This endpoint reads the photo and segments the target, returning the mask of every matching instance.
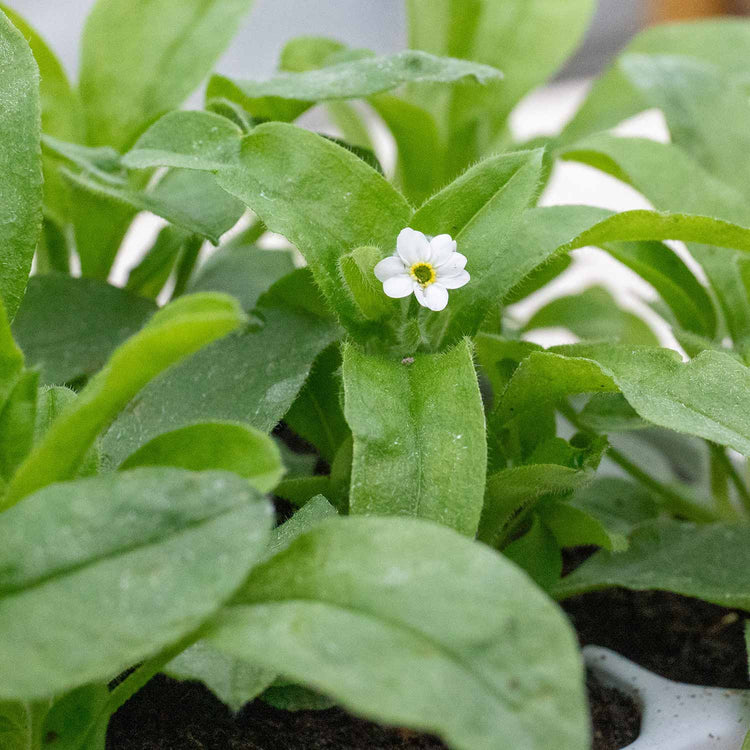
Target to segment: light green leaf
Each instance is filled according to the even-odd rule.
[[[566,502],[550,502],[541,504],[538,510],[539,516],[544,525],[554,536],[560,548],[595,545],[614,552],[621,552],[627,549],[628,541],[626,536],[610,530],[597,518],[579,507],[574,506]]]
[[[250,0],[125,0],[98,0],[87,21],[82,42],[80,88],[89,125],[89,139],[93,145],[110,145],[120,149],[127,148],[145,127],[167,111],[177,108],[206,76],[235,33],[241,20],[252,5]]]
[[[234,658],[220,651],[204,640],[200,640],[180,654],[165,666],[164,672],[176,679],[202,682],[226,705],[235,712],[262,693],[275,680],[276,672],[254,666],[246,661]]]
[[[110,692],[105,683],[96,683],[78,688],[60,697],[56,698],[44,720],[41,734],[46,744],[52,737],[51,744],[58,750],[104,750],[106,729],[105,720],[109,718],[104,716]]]
[[[216,251],[198,270],[188,285],[188,291],[218,291],[230,294],[238,300],[245,311],[254,309],[261,295],[276,281],[294,270],[293,258],[290,252],[283,250],[263,250],[253,246],[229,243]]]
[[[238,160],[243,131],[227,118],[210,112],[198,111],[175,111],[164,115],[143,133],[128,153],[122,157],[122,163],[129,168],[147,168],[161,166],[205,170],[217,170]]]
[[[642,32],[626,47],[625,54],[640,53],[684,55],[716,65],[728,76],[741,78],[750,72],[750,24],[745,20],[725,18],[654,26]],[[627,78],[616,61],[605,74],[595,83],[583,105],[563,132],[563,140],[569,142],[591,133],[609,129],[625,119],[648,108],[649,104]]]
[[[103,438],[102,448],[106,461],[116,465],[151,439],[163,433],[203,421],[230,421],[244,423],[269,433],[286,412],[302,387],[318,354],[341,334],[329,321],[289,310],[270,308],[259,308],[265,322],[260,330],[252,329],[227,337],[186,360],[143,390],[136,401],[126,408]]]
[[[356,327],[359,313],[342,285],[338,262],[341,256],[360,246],[374,245],[382,248],[385,256],[393,251],[398,232],[408,224],[411,210],[403,197],[374,170],[345,149],[313,133],[282,123],[269,123],[257,127],[243,140],[239,166],[224,170],[216,176],[221,187],[239,198],[255,212],[271,230],[281,233],[303,253],[324,296],[345,323]]]
[[[128,473],[64,483],[46,488],[0,516],[0,548],[2,576],[0,600],[0,662],[6,665],[0,695],[13,699],[42,698],[96,680],[106,680],[136,662],[155,653],[193,631],[231,595],[263,551],[270,530],[271,512],[268,503],[242,479],[226,473],[193,473],[172,469],[142,469]],[[28,539],[36,540],[30,551]]]
[[[244,317],[232,298],[216,294],[197,294],[179,299],[158,312],[140,332],[120,346],[112,355],[107,364],[89,383],[69,409],[51,425],[45,436],[19,468],[8,489],[3,506],[9,507],[30,493],[50,483],[72,478],[80,466],[99,432],[108,427],[116,416],[138,391],[163,370],[240,325]]]
[[[346,418],[354,436],[354,449],[350,497],[350,512],[356,514],[407,515],[433,520],[452,527],[470,536],[475,536],[482,506],[486,465],[486,447],[483,410],[469,342],[463,341],[452,350],[438,355],[416,355],[412,364],[365,354],[350,344],[344,348],[343,374]]]
[[[209,638],[219,649],[267,667],[281,669],[288,677],[334,698],[353,711],[386,723],[433,731],[458,750],[513,748],[577,750],[587,745],[588,731],[580,661],[571,631],[561,614],[515,566],[492,551],[442,527],[414,519],[347,518],[326,520],[258,569],[220,617]]]
[[[270,559],[287,548],[300,536],[327,519],[337,516],[337,511],[323,495],[317,495],[311,499],[289,519],[273,530],[271,541],[267,550],[266,559]]]
[[[153,299],[157,298],[172,274],[186,244],[192,236],[183,230],[173,226],[168,225],[159,231],[158,235],[139,263],[130,270],[126,284],[126,289],[134,294]]]
[[[293,120],[313,103],[333,99],[362,98],[396,88],[406,83],[423,82],[443,83],[471,79],[480,84],[502,78],[500,71],[488,66],[457,59],[440,57],[416,50],[407,50],[389,56],[375,57],[370,54],[354,59],[296,73],[283,73],[266,81],[233,81],[223,76],[215,75],[209,83],[206,96],[210,98],[221,97],[237,102],[255,118]]]
[[[621,308],[606,288],[595,285],[575,295],[558,298],[536,311],[525,325],[523,330],[560,326],[568,329],[581,339],[604,340],[630,345],[659,345],[658,339],[649,326],[636,315]]]
[[[306,476],[298,476],[283,480],[274,490],[275,495],[282,498],[299,507],[304,506],[315,497],[322,494],[329,493],[331,484],[329,476],[319,475],[310,475]]]
[[[251,485],[261,492],[270,492],[277,484],[284,472],[279,452],[274,442],[262,432],[239,424],[217,422],[192,425],[158,436],[132,454],[120,465],[119,470],[123,471],[142,466],[169,466],[187,469],[192,471],[219,470],[232,472],[249,480]]]
[[[0,149],[0,218],[0,298],[11,321],[23,296],[41,227],[42,217],[42,175],[40,146],[41,128],[41,109],[39,89],[39,71],[30,48],[20,31],[15,28],[4,14],[0,11],[0,67],[3,71],[0,81]]]
[[[192,170],[172,170],[149,192],[133,190],[127,182],[114,183],[95,178],[90,174],[73,172],[65,170],[65,178],[80,190],[127,206],[136,211],[149,211],[190,232],[202,235],[217,245],[222,234],[232,228],[244,211],[242,204],[217,186],[215,178],[210,174]]]
[[[514,106],[526,93],[551,77],[575,50],[586,31],[596,5],[592,0],[572,0],[563,4],[547,0],[454,0],[407,0],[410,47],[435,53],[471,59],[492,65],[504,71],[505,79],[490,104],[496,128],[501,125]],[[544,29],[544,44],[538,44],[540,29]]]
[[[24,356],[15,341],[8,321],[2,299],[0,297],[0,405],[4,403],[11,392],[24,366]]]
[[[97,280],[52,274],[30,278],[26,295],[13,323],[13,334],[24,351],[30,366],[40,367],[42,383],[63,384],[94,373],[102,367],[113,350],[129,336],[139,331],[157,309],[153,302]]]
[[[750,564],[750,526],[719,523],[696,525],[673,520],[662,519],[644,524],[633,533],[629,550],[616,554],[602,551],[560,581],[553,591],[555,597],[561,599],[581,593],[616,586],[639,590],[665,590],[702,599],[723,606],[750,610],[750,597],[747,590],[747,571]]]

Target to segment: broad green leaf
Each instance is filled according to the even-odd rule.
[[[157,298],[172,274],[185,246],[191,236],[183,230],[173,226],[168,225],[159,231],[158,235],[139,263],[130,270],[126,284],[126,289],[134,294],[153,299]]]
[[[218,170],[238,160],[243,131],[227,118],[210,112],[198,111],[175,111],[165,115],[155,122],[136,142],[129,152],[123,156],[122,163],[129,168],[147,168],[161,166],[205,170]]]
[[[622,552],[628,548],[627,536],[611,530],[595,516],[578,507],[565,502],[548,502],[541,505],[538,510],[539,516],[543,524],[553,535],[560,548],[593,545],[615,552]]]
[[[328,321],[305,314],[279,308],[259,308],[265,323],[259,330],[251,329],[229,336],[191,357],[165,374],[142,391],[135,402],[125,409],[103,438],[102,448],[106,461],[115,465],[156,436],[188,425],[206,421],[230,421],[243,423],[269,433],[286,412],[302,387],[318,354],[341,335],[339,330]]]
[[[316,447],[321,457],[331,464],[342,443],[350,433],[341,405],[342,386],[341,377],[341,357],[338,347],[334,345],[325,350],[317,359],[307,381],[284,418],[285,422],[299,435]]]
[[[290,252],[277,250],[263,250],[253,246],[231,243],[219,248],[198,270],[188,284],[188,291],[218,291],[230,294],[238,300],[244,310],[249,311],[255,307],[261,295],[279,279],[294,270],[293,258]]]
[[[53,137],[45,133],[42,137],[42,144],[44,152],[64,161],[69,164],[93,173],[101,179],[115,183],[125,177],[121,162],[121,157],[118,151],[109,146],[91,147]]]
[[[524,570],[541,589],[548,590],[559,579],[562,571],[562,557],[559,544],[550,529],[535,514],[530,528],[525,534],[511,543],[503,550],[503,554]]]
[[[396,88],[406,83],[423,82],[443,83],[471,79],[480,84],[502,78],[498,69],[468,61],[436,56],[416,50],[406,50],[389,56],[375,57],[370,54],[355,59],[301,72],[282,73],[266,81],[234,81],[216,74],[208,84],[207,98],[222,97],[241,104],[252,116],[265,119],[293,120],[313,103],[333,99],[362,98]]]
[[[69,388],[62,386],[44,386],[39,389],[36,416],[34,439],[34,444],[38,443],[48,430],[51,425],[78,396],[76,392]]]
[[[344,349],[343,370],[346,418],[354,436],[354,448],[350,496],[350,512],[354,514],[408,515],[437,521],[470,536],[475,536],[482,507],[486,466],[486,445],[483,410],[469,342],[463,341],[450,351],[436,355],[416,355],[412,363],[365,354],[349,343]]]
[[[264,434],[252,428],[238,424],[216,422],[191,425],[156,437],[127,458],[118,469],[123,471],[142,466],[170,466],[194,471],[219,470],[232,472],[249,480],[250,484],[261,492],[270,492],[284,473],[281,458],[274,442]]]
[[[250,207],[270,229],[283,235],[303,253],[325,298],[346,324],[355,326],[359,315],[353,301],[345,291],[340,276],[338,261],[341,256],[360,246],[374,245],[382,247],[384,255],[392,253],[398,232],[408,225],[411,211],[404,198],[375,171],[345,149],[313,133],[282,123],[270,123],[259,126],[243,139],[239,166],[222,170],[216,177],[219,185]]]
[[[236,713],[246,704],[262,693],[275,680],[276,672],[254,666],[246,661],[234,658],[220,651],[203,639],[191,646],[166,665],[164,672],[176,679],[202,682],[226,705]]]
[[[654,499],[646,489],[629,481],[613,477],[599,477],[590,484],[575,491],[565,504],[572,508],[577,509],[598,520],[609,534],[614,534],[627,538],[635,528],[644,522],[655,519],[660,511]]]
[[[474,339],[474,343],[478,362],[482,373],[489,381],[492,387],[495,403],[505,389],[509,380],[519,363],[533,351],[543,350],[541,346],[531,342],[507,339],[497,334],[480,331]]]
[[[42,175],[40,146],[41,130],[41,109],[39,87],[39,71],[31,50],[23,36],[0,10],[0,69],[4,72],[0,79],[0,153],[0,221],[0,298],[11,321],[23,296],[41,228],[42,216]]]
[[[490,104],[496,128],[501,124],[522,96],[551,77],[574,51],[582,39],[595,9],[594,0],[574,0],[561,4],[548,0],[453,0],[407,0],[410,47],[435,53],[471,59],[492,65],[504,71],[505,79]],[[544,29],[544,44],[539,44],[540,29]]]
[[[28,703],[13,701],[0,701],[0,742],[5,750],[28,750],[32,745],[33,738],[32,717],[32,708]]]
[[[606,288],[595,285],[575,295],[558,298],[536,311],[524,326],[527,331],[537,328],[555,327],[560,326],[568,329],[581,339],[596,340],[604,340],[632,345],[659,345],[658,339],[649,326],[636,315],[621,308]]]
[[[717,66],[727,75],[740,78],[747,75],[750,70],[748,63],[750,52],[750,25],[746,20],[723,18],[655,26],[642,32],[626,47],[625,54],[636,53],[686,55]],[[602,77],[596,81],[583,105],[563,132],[563,139],[569,142],[591,133],[609,129],[629,117],[648,108],[649,104],[627,78],[616,61]]]
[[[539,190],[543,155],[541,151],[501,154],[480,162],[434,196],[415,213],[410,226],[432,235],[448,233],[457,241],[459,251],[468,257],[467,269],[472,279],[465,287],[452,292],[448,312],[436,317],[437,340],[446,344],[456,343],[462,336],[475,334],[493,303],[499,303],[500,299],[539,263],[529,262],[524,247],[519,251],[514,240],[519,218],[536,199]]]
[[[51,425],[45,436],[20,467],[9,487],[4,502],[5,507],[12,505],[27,495],[53,482],[73,478],[98,434],[109,426],[116,416],[141,388],[165,369],[212,341],[225,335],[242,323],[244,316],[231,298],[216,294],[197,294],[179,299],[158,312],[141,331],[116,349],[105,366],[89,383],[69,409]]]
[[[15,386],[0,410],[0,485],[5,485],[31,449],[33,444],[35,430],[37,391],[39,376],[36,370],[27,370],[20,375]]]
[[[268,503],[242,479],[223,472],[197,474],[162,467],[48,486],[0,516],[0,547],[2,578],[0,585],[0,663],[6,665],[0,693],[6,699],[44,698],[95,680],[105,680],[192,632],[234,592],[264,549],[269,534],[272,514]],[[36,541],[30,553],[29,538]]]
[[[299,507],[303,507],[316,496],[330,493],[331,481],[329,476],[314,475],[292,477],[284,480],[273,490],[275,495],[282,498]]]
[[[481,541],[494,546],[500,543],[508,526],[518,512],[523,512],[545,496],[564,496],[592,482],[594,474],[590,467],[577,468],[551,463],[537,463],[504,469],[488,477],[478,536]]]
[[[244,211],[242,204],[217,186],[215,178],[210,174],[192,170],[171,170],[151,191],[135,191],[127,182],[115,183],[98,179],[87,173],[79,174],[65,170],[65,177],[81,191],[131,207],[135,211],[149,211],[190,232],[204,236],[217,245],[222,234],[232,228]]]
[[[42,383],[62,384],[92,375],[103,366],[112,351],[128,337],[139,331],[156,310],[156,305],[151,301],[96,280],[52,274],[30,278],[26,295],[13,323],[13,334],[25,353],[29,365],[40,368]]]
[[[339,258],[339,265],[341,274],[349,292],[353,298],[357,307],[364,317],[370,320],[381,320],[398,314],[400,303],[384,295],[382,283],[375,277],[373,270],[375,266],[383,257],[383,250],[377,247],[358,247]]]
[[[82,42],[80,88],[89,125],[89,139],[93,145],[110,145],[120,149],[128,147],[145,127],[167,111],[177,108],[202,81],[231,40],[240,22],[252,4],[251,0],[136,0],[98,0],[87,21]]]
[[[349,518],[324,521],[255,571],[230,606],[222,612],[208,640],[227,653],[284,673],[288,678],[326,694],[357,713],[390,724],[432,731],[458,750],[513,748],[579,750],[589,741],[580,661],[570,627],[558,609],[508,560],[448,529],[416,519]]]
[[[750,544],[750,526],[721,523],[698,525],[672,520],[663,519],[647,523],[636,529],[631,538],[630,548],[626,552],[614,554],[604,551],[600,552],[568,576],[562,579],[552,593],[560,600],[580,593],[616,586],[639,590],[665,590],[705,600],[721,606],[750,610],[750,597],[746,586]]]
[[[750,423],[746,416],[750,407],[750,374],[747,368],[732,357],[713,351],[705,351],[691,361],[682,362],[676,352],[667,349],[620,347],[604,344],[560,346],[553,351],[532,353],[516,370],[492,419],[495,426],[504,424],[542,400],[552,402],[569,394],[620,390],[637,413],[648,422],[679,432],[695,435],[732,448],[746,455],[750,452]]]

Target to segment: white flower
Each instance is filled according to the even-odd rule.
[[[397,240],[397,249],[395,253],[376,264],[374,271],[376,276],[383,284],[383,289],[386,295],[393,298],[404,298],[413,292],[419,304],[434,311],[442,311],[448,303],[448,289],[458,289],[470,281],[470,274],[464,270],[468,258],[456,251],[456,242],[447,234],[441,234],[429,239],[421,232],[405,227],[399,234]]]

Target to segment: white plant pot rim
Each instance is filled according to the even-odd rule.
[[[627,746],[627,750],[740,750],[750,726],[750,690],[737,690],[703,687],[670,681],[651,672],[608,649],[594,646],[588,646],[583,649],[585,663],[604,685],[616,688],[634,699],[642,711],[641,731],[637,740]]]

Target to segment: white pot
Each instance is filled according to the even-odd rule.
[[[583,651],[586,664],[604,685],[615,688],[632,697],[640,707],[642,712],[641,733],[635,742],[627,746],[627,750],[740,750],[750,727],[750,690],[736,690],[702,687],[670,681],[654,674],[614,652],[604,648],[587,646]]]

